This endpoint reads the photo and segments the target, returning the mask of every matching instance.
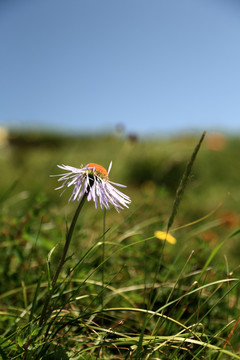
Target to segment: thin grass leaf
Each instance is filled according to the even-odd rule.
[[[51,258],[54,251],[58,245],[57,243],[50,251],[48,254],[47,259],[47,270],[48,286],[48,291],[50,292],[52,291],[52,287],[51,270],[50,268],[51,264]]]
[[[43,274],[41,274],[38,280],[37,286],[35,292],[34,291],[34,296],[31,308],[31,310],[29,318],[29,322],[31,322],[33,318],[33,315],[35,311],[37,301],[40,287],[41,283],[42,277]]]
[[[202,276],[205,272],[209,265],[212,261],[213,259],[221,248],[227,239],[225,239],[215,247],[210,254],[210,255],[205,263],[199,276],[198,280],[199,282]]]

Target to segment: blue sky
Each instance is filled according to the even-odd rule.
[[[35,127],[39,126],[71,132],[80,132],[112,131],[117,124],[123,124],[127,132],[151,135],[162,135],[170,133],[209,130],[235,132],[240,130],[240,1],[235,0],[73,0],[0,0],[0,42],[1,46],[0,67],[0,124],[16,126]]]

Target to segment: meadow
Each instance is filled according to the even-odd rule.
[[[240,199],[239,172],[240,137],[207,134],[195,158],[192,157],[201,135],[181,135],[169,138],[140,139],[122,134],[68,136],[35,132],[31,133],[10,133],[8,142],[0,146],[0,207],[0,356],[4,360],[14,359],[35,360],[159,359],[163,360],[198,359],[220,360],[229,359],[240,359],[240,222],[239,203]],[[119,213],[113,208],[106,211],[95,209],[93,201],[85,202],[74,226],[68,251],[55,285],[52,283],[78,204],[68,201],[72,191],[70,186],[60,197],[58,178],[49,175],[64,173],[56,166],[62,164],[78,167],[93,162],[101,165],[107,169],[111,160],[113,164],[109,180],[128,186],[120,190],[131,197],[131,205]],[[158,230],[165,234],[162,239],[156,236]],[[43,316],[43,309],[48,298],[48,303]],[[177,241],[171,241],[170,233]]]

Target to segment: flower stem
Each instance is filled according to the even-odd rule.
[[[101,310],[103,310],[104,306],[104,296],[105,278],[105,240],[106,222],[106,209],[104,209],[103,214],[103,228],[102,245],[102,286],[101,303]]]
[[[66,239],[63,251],[58,264],[56,271],[52,280],[51,288],[47,297],[45,301],[44,305],[39,322],[39,326],[42,326],[46,320],[46,315],[48,308],[49,303],[54,292],[55,288],[58,278],[59,275],[65,260],[66,256],[72,237],[75,226],[79,215],[82,208],[87,197],[87,193],[85,193],[80,202],[77,208],[71,223],[69,230],[67,230]]]

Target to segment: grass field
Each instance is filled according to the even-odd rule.
[[[27,134],[14,134],[9,135],[9,141],[0,148],[0,200],[1,204],[0,221],[0,268],[1,272],[0,315],[0,357],[4,359],[51,360],[64,359],[212,359],[240,359],[240,274],[240,223],[239,202],[240,198],[239,171],[240,138],[227,137],[217,134],[207,134],[196,157],[182,197],[177,198],[180,202],[169,231],[176,240],[175,245],[154,236],[155,231],[166,231],[173,210],[176,193],[187,165],[201,136],[182,136],[158,139],[142,139],[113,135],[64,137],[59,135],[31,133]],[[68,203],[72,188],[67,189],[60,197],[61,191],[53,191],[59,184],[56,177],[49,176],[64,172],[56,167],[61,164],[77,167],[94,162],[107,168],[112,159],[113,165],[109,180],[128,186],[123,190],[132,200],[129,208],[117,213],[114,208],[106,212],[95,208],[93,201],[85,203],[77,220],[66,257],[55,286],[51,285],[78,203]],[[49,302],[42,324],[40,319],[48,297]]]

